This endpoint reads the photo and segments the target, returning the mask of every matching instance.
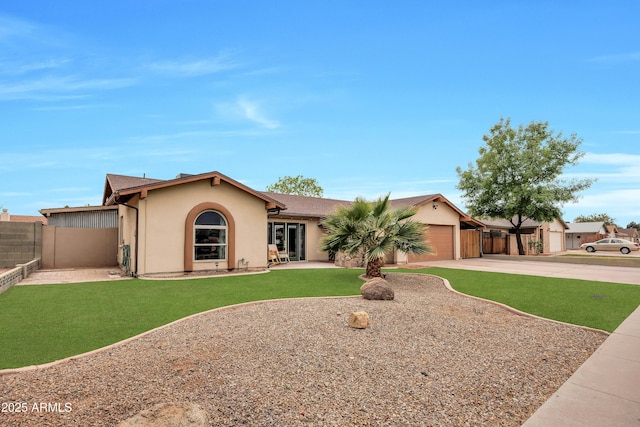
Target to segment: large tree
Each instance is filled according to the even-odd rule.
[[[524,254],[521,232],[523,222],[527,219],[538,221],[549,221],[562,216],[561,205],[578,200],[578,192],[590,187],[594,180],[590,179],[562,179],[563,170],[569,165],[576,165],[584,153],[577,151],[583,140],[574,134],[567,137],[550,129],[547,122],[532,122],[525,127],[521,125],[516,129],[512,128],[510,119],[500,119],[483,138],[485,145],[479,149],[480,156],[474,165],[469,163],[467,171],[457,167],[459,179],[458,186],[470,214],[482,218],[500,218],[510,221],[515,231],[519,254]]]
[[[427,225],[411,219],[417,212],[416,208],[410,207],[391,209],[389,195],[374,202],[368,202],[362,198],[358,198],[349,206],[338,207],[335,212],[324,219],[323,224],[327,233],[323,240],[322,249],[331,253],[342,252],[351,256],[363,256],[366,263],[366,275],[370,277],[380,277],[386,254],[395,249],[405,253],[423,254],[431,252],[430,246],[425,242],[424,235]]]
[[[599,214],[580,215],[574,218],[574,222],[603,222],[607,225],[616,225],[614,218],[605,213],[597,213]]]
[[[631,222],[627,224],[626,228],[634,228],[640,231],[640,224],[636,223],[635,221],[631,221]]]
[[[300,195],[304,196],[323,197],[323,189],[317,182],[316,178],[306,178],[301,175],[294,177],[288,176],[280,177],[276,183],[267,186],[266,191],[288,194]]]

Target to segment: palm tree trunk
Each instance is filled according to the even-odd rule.
[[[381,277],[381,269],[384,264],[384,260],[381,258],[375,258],[369,261],[368,262],[366,268],[366,276],[369,277]]]

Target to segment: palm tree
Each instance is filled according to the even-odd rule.
[[[405,253],[423,254],[431,252],[431,247],[424,241],[424,231],[428,228],[425,224],[409,219],[417,213],[415,206],[390,210],[389,193],[384,198],[380,198],[374,202],[368,202],[362,198],[356,198],[353,204],[347,207],[340,207],[332,214],[322,220],[327,232],[322,244],[322,249],[331,253],[343,252],[349,256],[361,255],[366,263],[366,275],[370,277],[380,277],[386,254],[395,249]]]

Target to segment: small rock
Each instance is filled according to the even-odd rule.
[[[146,410],[141,411],[136,415],[126,420],[119,423],[116,427],[198,427],[210,425],[208,414],[199,406],[195,404],[186,402],[180,403],[160,404]]]
[[[377,277],[369,280],[361,286],[360,291],[362,295],[365,299],[372,300],[394,300],[394,292],[389,283],[386,279],[381,278]]]
[[[348,323],[350,327],[360,329],[364,329],[368,327],[370,320],[368,313],[360,311],[361,312],[353,312],[348,319]]]

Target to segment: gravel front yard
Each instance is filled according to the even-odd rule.
[[[606,334],[517,315],[497,306],[460,296],[447,290],[440,279],[431,276],[389,274],[397,298],[393,301],[368,301],[358,297],[275,301],[228,308],[193,317],[103,352],[36,371],[0,376],[0,401],[5,411],[0,414],[0,425],[25,426],[112,426],[158,403],[189,401],[207,410],[212,426],[408,426],[521,425],[593,352],[606,338]],[[369,329],[351,329],[345,321],[353,311],[367,311],[372,321]],[[10,403],[27,409],[23,412],[8,411]]]

